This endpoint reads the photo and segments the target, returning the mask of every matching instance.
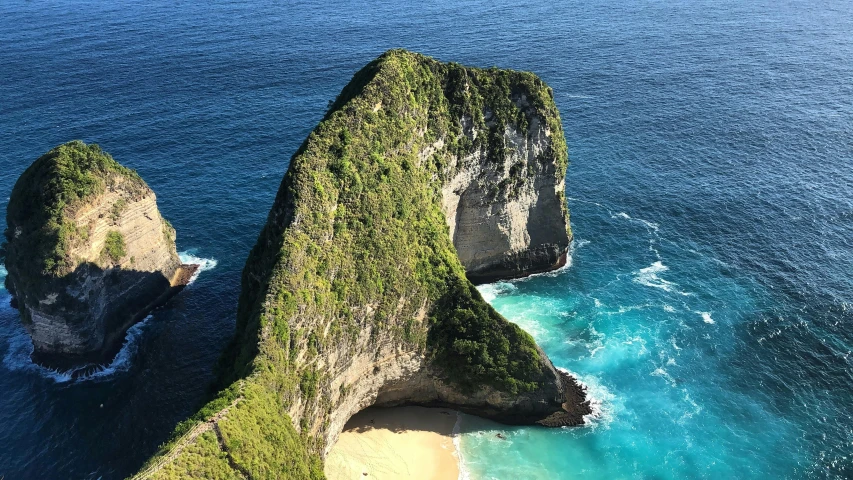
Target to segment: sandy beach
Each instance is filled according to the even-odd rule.
[[[370,408],[356,414],[347,424],[338,441],[333,447],[325,462],[325,471],[329,480],[374,479],[457,479],[459,475],[458,459],[451,436],[457,417],[456,412],[448,409],[415,407]]]

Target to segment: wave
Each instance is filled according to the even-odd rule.
[[[193,248],[182,252],[179,252],[178,255],[182,263],[187,264],[196,264],[200,266],[193,275],[188,283],[190,285],[195,282],[195,281],[202,272],[214,269],[218,263],[216,259],[209,259],[196,256],[198,249]]]
[[[651,266],[641,269],[634,273],[634,282],[647,286],[661,289],[668,292],[673,291],[674,283],[661,278],[658,274],[669,270],[670,269],[661,262],[663,261],[656,261]]]
[[[470,476],[465,466],[464,460],[461,447],[461,424],[463,416],[462,412],[456,411],[456,421],[452,430],[451,436],[457,458],[458,470],[459,468],[458,480],[469,480]]]
[[[10,371],[30,372],[59,383],[63,383],[71,381],[81,382],[91,380],[103,379],[116,373],[129,371],[132,361],[139,348],[139,342],[145,328],[154,316],[150,315],[128,329],[123,345],[112,361],[107,365],[99,365],[95,364],[64,371],[49,368],[34,363],[31,358],[34,348],[28,333],[20,326],[8,339],[8,349],[3,359],[3,366]],[[81,375],[77,372],[87,372]]]
[[[581,375],[562,367],[555,367],[559,370],[571,376],[585,389],[587,398],[590,404],[591,409],[591,413],[584,416],[585,425],[594,429],[609,427],[616,418],[616,397],[608,388],[601,384],[598,378],[590,375]]]
[[[34,349],[28,333],[24,329],[20,322],[14,322],[14,330],[7,339],[7,350],[3,358],[2,364],[7,370],[15,372],[27,372],[34,373],[44,378],[52,380],[58,383],[64,383],[73,380],[72,372],[65,372],[44,367],[32,362],[31,355]]]
[[[683,296],[691,296],[691,293],[682,291],[677,289],[678,284],[669,281],[662,278],[659,274],[668,271],[668,267],[659,260],[648,267],[639,270],[633,273],[634,277],[633,282],[646,286],[656,288],[669,292],[673,292]],[[664,306],[665,310],[670,311]]]
[[[517,291],[517,287],[509,281],[501,281],[493,283],[480,285],[476,287],[485,301],[488,303],[492,303],[497,297],[507,294],[511,294]]]
[[[649,230],[654,232],[658,232],[660,227],[657,223],[642,219],[632,217],[628,214],[624,212],[619,212],[615,214],[611,214],[611,218],[615,219],[619,219],[630,220],[643,225]]]
[[[8,310],[12,310],[11,303],[11,295],[6,291],[5,284],[5,279],[8,273],[4,265],[0,263],[0,311]]]
[[[659,367],[650,373],[651,376],[658,376],[662,378],[672,387],[677,387],[677,382],[663,367]]]
[[[695,313],[701,316],[701,317],[706,324],[715,324],[715,322],[711,316],[711,312],[705,312],[697,311],[693,313]]]
[[[131,361],[137,353],[139,346],[139,342],[143,334],[145,328],[154,315],[148,315],[145,319],[129,328],[126,334],[122,347],[116,356],[108,366],[98,366],[92,371],[84,375],[79,376],[77,380],[82,381],[107,377],[119,372],[125,372],[129,370],[131,366]]]
[[[66,371],[62,371],[45,367],[34,363],[31,358],[34,348],[29,335],[19,322],[13,322],[13,330],[7,338],[8,347],[2,361],[3,366],[9,371],[30,372],[59,383],[74,381],[79,382],[104,379],[117,373],[126,372],[131,368],[133,359],[138,351],[140,339],[153,316],[149,314],[146,318],[130,327],[127,331],[121,348],[111,362],[107,365],[94,364]],[[199,268],[190,280],[189,284],[193,283],[202,272],[210,270],[217,266],[217,260],[198,257],[196,248],[179,253],[179,258],[183,263],[198,264]],[[9,305],[10,297],[4,287],[0,287],[0,300],[2,309],[12,309]],[[8,273],[4,266],[0,265],[0,285]]]

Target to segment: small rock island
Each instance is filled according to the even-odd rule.
[[[187,284],[197,266],[182,265],[176,251],[174,228],[159,214],[154,193],[136,172],[121,165],[96,145],[73,141],[54,148],[36,160],[21,176],[14,186],[8,206],[5,239],[6,286],[21,314],[22,321],[31,336],[34,347],[33,358],[37,363],[63,369],[110,360],[119,349],[127,329]]]
[[[291,160],[266,222],[243,270],[235,337],[220,361],[220,393],[189,420],[180,424],[173,438],[133,478],[323,478],[322,461],[350,417],[368,406],[418,405],[448,407],[507,423],[563,426],[580,425],[591,411],[585,391],[572,377],[556,369],[531,336],[501,316],[481,296],[473,284],[551,270],[565,264],[571,235],[563,185],[569,156],[552,90],[534,74],[507,70],[470,68],[402,50],[390,50],[357,72]]]

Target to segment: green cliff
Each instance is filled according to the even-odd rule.
[[[490,268],[509,278],[563,265],[571,234],[562,190],[568,154],[550,88],[532,73],[468,68],[404,51],[389,51],[358,72],[293,157],[265,225],[243,271],[236,337],[220,361],[222,392],[191,419],[179,426],[173,439],[138,473],[139,478],[322,478],[322,459],[351,415],[370,405],[420,404],[449,406],[509,423],[539,423],[550,426],[579,424],[589,411],[583,392],[572,379],[558,372],[528,334],[499,315],[483,300],[465,273],[489,277]],[[491,235],[487,254],[479,254],[478,239]],[[466,215],[474,209],[477,222]]]

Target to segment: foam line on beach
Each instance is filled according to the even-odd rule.
[[[462,412],[456,411],[456,420],[451,435],[453,444],[455,448],[459,471],[458,480],[469,480],[470,476],[465,466],[461,446],[461,424],[463,416]]]

